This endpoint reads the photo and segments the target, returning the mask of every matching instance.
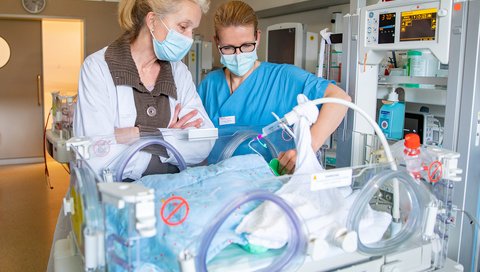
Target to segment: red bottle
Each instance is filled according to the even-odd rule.
[[[404,148],[404,157],[407,171],[416,179],[420,178],[421,176],[420,172],[422,171],[422,161],[420,155],[421,151],[420,148],[421,144],[420,143],[420,136],[414,133],[410,133],[405,135]]]

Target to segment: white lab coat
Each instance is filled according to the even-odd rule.
[[[87,57],[82,66],[79,81],[78,101],[74,117],[74,136],[83,136],[113,135],[115,128],[133,127],[136,119],[136,110],[134,100],[133,89],[128,86],[115,86],[104,56],[107,47]],[[193,120],[199,117],[203,119],[202,128],[214,128],[203,106],[186,65],[181,62],[171,62],[173,76],[177,89],[177,100],[169,96],[170,110],[171,114],[170,121],[171,123],[176,104],[182,104],[182,109],[178,117],[181,117],[195,109],[199,112]],[[164,139],[176,148],[188,164],[196,164],[201,162],[207,157],[215,141],[188,142],[179,140],[171,135],[164,135]],[[151,158],[151,154],[144,152],[138,152],[124,171],[124,178],[138,179],[145,170]],[[170,153],[168,158],[161,157],[162,162],[177,164],[175,159]],[[98,164],[107,161],[105,157]]]
[[[78,101],[74,116],[74,136],[93,136],[114,135],[114,128],[133,127],[136,119],[136,111],[132,87],[126,86],[115,86],[108,67],[104,57],[107,47],[87,57],[82,66],[79,81]],[[195,109],[199,112],[194,118],[203,118],[202,128],[214,128],[203,106],[186,65],[181,62],[171,63],[173,76],[177,89],[177,100],[169,97],[170,110],[171,114],[170,123],[172,120],[175,106],[179,103],[183,106],[179,116],[181,117]],[[215,141],[200,141],[190,142],[179,140],[173,136],[164,134],[164,139],[175,147],[183,157],[187,164],[196,164],[202,162],[208,155]],[[130,161],[125,170],[123,178],[139,179],[145,170],[151,158],[151,154],[144,152],[138,152]],[[71,229],[70,223],[64,215],[62,207],[59,215],[55,232],[47,271],[53,271],[53,246],[57,240],[66,238]],[[89,163],[99,175],[104,163],[112,159],[107,157],[92,158]],[[176,164],[176,160],[170,152],[168,158],[161,158],[162,162]],[[112,156],[118,155],[122,150],[109,150]],[[122,145],[114,145],[117,147]]]

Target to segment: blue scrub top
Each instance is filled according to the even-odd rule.
[[[223,68],[209,73],[201,83],[198,89],[199,95],[210,118],[215,126],[219,128],[219,121],[220,117],[230,117],[235,116],[235,126],[254,126],[259,125],[263,126],[272,123],[275,119],[271,113],[274,112],[281,118],[287,113],[291,111],[297,104],[297,95],[301,93],[306,95],[311,100],[323,97],[327,86],[334,82],[320,78],[295,66],[287,64],[278,64],[262,62],[241,84],[231,96]]]

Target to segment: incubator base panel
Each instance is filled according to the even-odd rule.
[[[360,271],[375,272],[384,272],[407,271],[411,272],[430,271],[435,270],[431,266],[431,244],[425,244],[423,245],[411,245],[410,249],[406,249],[402,251],[383,256],[369,256],[358,253],[345,253],[315,261],[308,256],[298,270],[300,272],[336,271],[341,272],[356,272]],[[256,271],[271,262],[271,259],[276,257],[275,252],[268,252],[260,255],[246,254],[241,248],[234,246],[230,246],[218,255],[208,266],[209,271],[224,271],[225,267],[229,267],[233,271]],[[448,259],[444,268],[435,271],[449,272],[464,271],[461,265]]]
[[[75,247],[71,238],[67,238],[59,240],[55,243],[54,252],[54,271],[76,272],[80,272],[84,271],[83,266],[83,262],[81,256],[76,252]]]
[[[346,272],[369,271],[389,272],[400,271],[408,271],[412,272],[417,271],[431,271],[431,244],[426,244],[424,245],[414,245],[409,249],[383,256],[369,256],[358,253],[346,253],[317,261],[309,260],[307,259],[299,270],[303,272],[318,271],[337,271]],[[451,272],[456,270],[447,270]]]
[[[434,270],[431,266],[431,244],[425,244],[423,245],[414,245],[409,249],[383,256],[373,257],[355,253],[344,254],[323,260],[315,261],[310,260],[305,262],[299,271],[303,272],[318,271],[335,271],[342,272],[375,271],[384,272],[407,271],[411,272],[418,271],[430,271]],[[463,271],[463,267],[459,264],[451,260],[447,259],[445,267],[434,271],[452,272],[459,271]]]
[[[298,272],[325,271],[350,272],[366,271],[370,272],[421,271],[458,272],[463,272],[463,266],[447,258],[444,268],[435,271],[430,265],[431,251],[431,244],[426,244],[421,246],[414,246],[410,249],[384,256],[373,257],[355,253],[344,254],[316,261],[307,258],[304,264],[299,268]],[[255,271],[271,260],[276,254],[272,252],[259,257],[259,255],[245,255],[243,250],[237,247],[230,247],[216,257],[218,257],[209,266],[209,271],[224,271],[225,267],[229,267],[229,271]],[[56,241],[55,248],[55,272],[70,272],[83,271],[83,265],[81,257],[74,252],[71,247],[71,238]],[[235,256],[235,262],[228,256]]]

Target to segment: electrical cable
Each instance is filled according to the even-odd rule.
[[[456,208],[453,208],[454,211],[459,211],[465,214],[470,220],[470,225],[471,225],[475,224],[479,231],[480,229],[480,225],[477,219],[468,212],[464,210]]]
[[[394,50],[392,52],[392,56],[391,60],[392,58],[392,63],[394,66],[394,68],[398,68],[396,57],[396,54]]]
[[[70,172],[65,165],[66,164],[61,164],[65,171],[69,174],[70,174]],[[67,166],[68,166],[68,165],[67,164]]]
[[[47,161],[46,148],[46,142],[47,144],[46,137],[46,133],[47,127],[53,106],[49,111],[46,122],[44,127],[43,134],[43,139],[44,145],[43,149],[44,165],[44,173],[46,177],[46,181],[47,185],[51,190],[55,188],[51,185],[49,173]]]
[[[255,140],[256,139],[252,139],[252,140],[248,142],[248,144],[249,148],[253,151],[258,155],[261,157],[263,156],[251,145]],[[261,143],[264,148],[267,148],[267,146],[262,143]],[[261,141],[259,140],[258,140],[259,142]]]
[[[284,129],[283,129],[281,134],[282,138],[285,142],[291,141],[294,138]],[[285,135],[286,133],[288,136],[287,138]]]

